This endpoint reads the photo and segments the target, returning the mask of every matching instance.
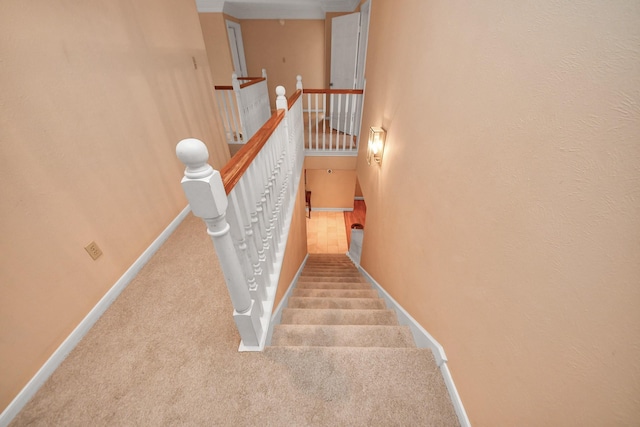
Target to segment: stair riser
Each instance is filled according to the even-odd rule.
[[[345,277],[323,276],[308,276],[302,277],[302,276],[298,279],[298,283],[321,282],[333,282],[356,283],[368,283],[365,278],[361,276],[357,277]]]
[[[274,329],[272,345],[281,346],[335,346],[358,347],[379,347],[410,348],[415,347],[411,333],[407,326],[372,326],[316,325],[277,325]]]
[[[349,289],[370,290],[371,288],[370,284],[366,283],[358,282],[353,283],[339,282],[309,282],[307,283],[297,283],[296,289],[342,289],[347,290]]]
[[[397,318],[395,312],[391,310],[361,310],[353,309],[349,310],[331,309],[301,309],[285,308],[282,313],[281,324],[333,325],[386,325],[393,326],[398,325]]]
[[[288,303],[288,308],[339,309],[387,309],[383,299],[378,299],[368,298],[364,299],[356,298],[318,298],[296,297],[290,297]]]
[[[305,297],[328,298],[380,298],[377,292],[373,290],[350,290],[334,289],[330,290],[326,289],[294,289],[292,295],[295,297]]]

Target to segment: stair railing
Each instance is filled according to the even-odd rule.
[[[360,89],[303,89],[303,105],[305,133],[305,155],[311,156],[316,155],[339,155],[356,156],[358,151],[359,134],[364,94],[364,90]],[[298,82],[297,86],[302,87],[302,76],[297,76]]]
[[[267,72],[263,68],[261,77],[238,77],[236,73],[232,74],[232,86],[215,86],[215,93],[226,140],[230,144],[245,144],[271,116],[271,110],[267,84]]]
[[[241,338],[240,351],[261,351],[265,343],[289,229],[304,157],[302,127],[302,99],[298,90],[287,103],[284,86],[277,86],[277,110],[246,144],[219,172],[207,164],[208,152],[205,144],[196,139],[186,139],[179,142],[176,149],[177,155],[186,167],[182,185],[194,215],[204,219],[216,250],[234,309],[233,316]]]

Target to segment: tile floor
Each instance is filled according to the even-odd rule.
[[[309,253],[339,253],[344,254],[348,251],[344,216],[343,212],[335,212],[313,211],[310,219],[307,217],[307,244]]]

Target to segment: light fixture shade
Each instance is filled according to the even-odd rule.
[[[369,137],[368,142],[367,157],[367,161],[370,166],[373,160],[376,163],[381,164],[384,148],[385,142],[386,132],[383,128],[379,127],[370,127]]]

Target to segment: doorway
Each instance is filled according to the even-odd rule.
[[[247,77],[247,70],[240,24],[234,21],[226,20],[227,31],[234,69],[238,77]]]

